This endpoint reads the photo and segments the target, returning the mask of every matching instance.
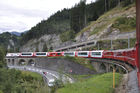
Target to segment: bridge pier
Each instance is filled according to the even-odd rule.
[[[98,62],[92,61],[92,63],[91,63],[93,67],[94,67],[98,74],[99,73],[104,73],[113,72],[113,70],[114,68],[116,72],[121,73],[126,73],[124,69],[116,65],[104,62]]]
[[[8,66],[16,66],[17,65],[16,61],[17,63],[17,58],[6,58],[6,62]]]
[[[35,66],[35,62],[36,63],[34,58],[6,58],[7,67],[8,66],[25,66],[23,65],[28,66]]]
[[[111,68],[110,70],[111,64],[99,62],[93,62],[91,63],[92,65],[98,73],[100,73],[111,72]]]

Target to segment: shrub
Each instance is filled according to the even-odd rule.
[[[125,31],[131,31],[136,28],[136,17],[131,18],[133,17],[129,18],[125,17],[120,17],[116,19],[114,24],[111,26],[114,28],[118,28],[119,30],[124,32]]]
[[[68,31],[63,33],[60,35],[60,38],[63,43],[64,42],[71,40],[73,40],[74,36],[75,38],[74,31]]]

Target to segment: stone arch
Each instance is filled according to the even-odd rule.
[[[20,59],[18,63],[20,67],[21,66],[26,65],[26,61],[24,59]]]
[[[27,65],[30,66],[34,66],[35,65],[35,61],[32,59],[29,60]]]
[[[10,62],[10,59],[8,59],[8,62]]]
[[[114,69],[116,70],[114,71],[119,73],[120,72],[120,68],[118,67],[117,67]]]
[[[12,60],[12,65],[16,64],[15,63],[15,60],[13,58]]]
[[[8,65],[12,65],[11,62],[10,58],[9,60],[8,58],[7,61]]]
[[[103,63],[101,63],[99,67],[101,73],[102,71],[102,73],[106,72],[106,68],[107,69],[105,64]]]
[[[113,68],[114,68],[112,64],[110,67],[110,72],[113,72]]]

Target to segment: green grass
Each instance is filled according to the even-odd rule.
[[[112,93],[114,90],[112,86],[113,86],[113,78],[112,80],[113,76],[112,73],[108,73],[106,74],[100,75],[89,79],[84,81],[79,82],[71,84],[68,84],[63,87],[65,88],[61,88],[56,91],[56,93]],[[116,78],[115,76],[115,82],[116,82],[115,86],[118,86],[120,81],[122,77],[123,76],[117,73],[115,74]]]
[[[39,74],[35,72],[23,71],[22,72],[22,76],[24,77],[28,76],[34,78],[35,80],[42,81],[42,76]]]
[[[19,87],[22,88],[20,87],[24,87],[24,90],[21,92],[25,91],[28,91],[28,93],[48,93],[49,88],[48,90],[48,88],[44,83],[43,79],[41,75],[35,72],[23,71],[21,71],[21,76],[22,80],[21,78],[22,82]]]
[[[93,35],[98,33],[102,31],[106,28],[108,28],[106,27],[110,24],[108,23],[106,24],[101,25],[103,26],[95,27],[95,28],[91,33],[90,31],[90,35]]]
[[[101,74],[93,74],[95,75],[91,74],[87,74],[89,75],[70,75],[77,81],[82,82],[89,79],[100,75]]]
[[[117,28],[118,29],[122,32],[130,32],[136,30],[136,17],[132,18],[122,17],[118,17],[115,21],[113,25],[112,26],[113,28]]]
[[[29,93],[48,93],[49,88],[48,90],[48,88],[44,83],[43,79],[41,75],[35,72],[23,71],[21,71],[21,78],[22,79],[19,81],[23,83],[20,83],[19,89],[20,88],[24,87],[22,92],[25,91],[27,91]]]
[[[32,72],[25,71],[21,71],[13,69],[8,69],[0,68],[0,79],[1,77],[0,84],[0,91],[2,91],[2,93],[48,93],[48,88],[44,82],[42,76],[39,74]]]

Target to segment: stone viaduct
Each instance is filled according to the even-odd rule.
[[[67,59],[61,58],[54,58],[42,57],[36,58],[38,57],[34,57],[30,58],[32,57],[27,58],[19,57],[9,57],[5,58],[5,60],[7,64],[7,66],[32,66],[45,69],[57,71],[61,71],[60,70],[64,72],[65,73],[80,74],[84,74],[101,73],[109,72],[113,71],[113,68],[115,68],[117,72],[126,72],[124,68],[121,66],[115,65],[117,64],[112,64],[110,61],[109,63],[102,61],[104,62],[100,61],[100,62],[95,60],[91,60],[90,63],[93,66],[94,70],[95,71],[93,71],[88,68],[84,67],[84,66],[79,64],[75,62],[73,62]]]

